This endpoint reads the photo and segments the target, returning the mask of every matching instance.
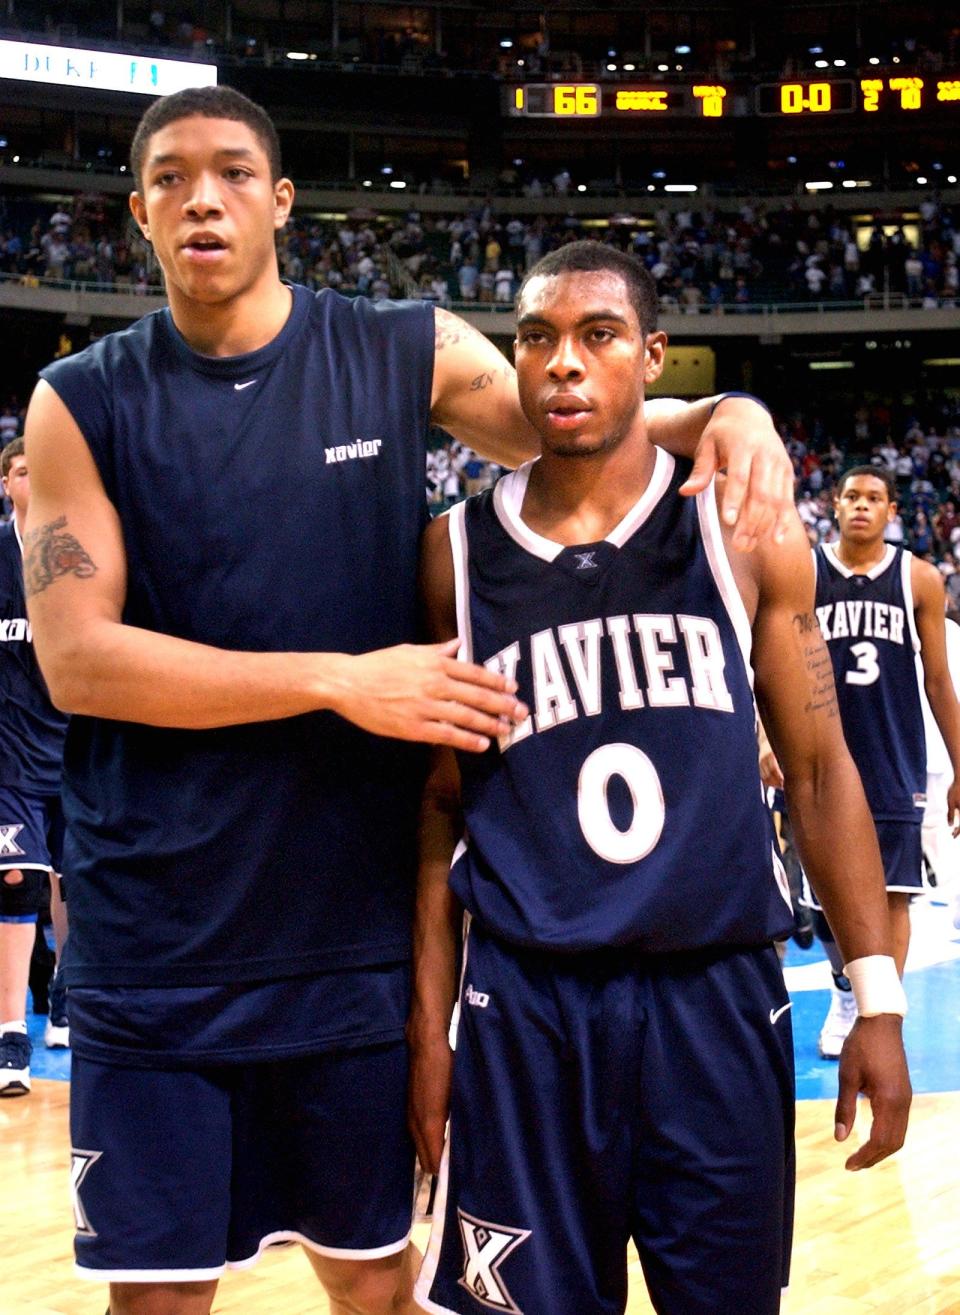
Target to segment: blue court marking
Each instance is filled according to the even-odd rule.
[[[33,1015],[32,1004],[28,996],[28,1010],[27,1019],[28,1033],[33,1044],[30,1068],[32,1078],[47,1078],[69,1080],[70,1074],[70,1051],[61,1049],[55,1050],[48,1050],[44,1044],[43,1035],[47,1019],[45,1015]]]
[[[913,933],[905,980],[910,1010],[903,1030],[915,1093],[960,1091],[960,1048],[951,1040],[960,1034],[960,931],[953,929],[946,906],[918,900],[912,911]],[[798,1100],[836,1098],[838,1062],[822,1060],[817,1049],[818,1034],[829,1005],[830,967],[817,941],[809,951],[802,951],[790,942],[785,962],[785,975],[793,1004],[792,1015]],[[70,1051],[49,1051],[42,1042],[46,1017],[28,1015],[28,1029],[34,1045],[30,1071],[35,1078],[70,1079]]]
[[[914,1091],[918,1094],[960,1090],[960,1048],[944,1039],[956,1037],[960,1031],[960,932],[952,927],[946,904],[919,899],[911,909],[912,933],[905,980],[909,1011],[904,1027],[904,1038]],[[838,1062],[821,1059],[817,1047],[818,1035],[830,1003],[830,969],[818,941],[806,952],[790,943],[785,962],[785,976],[792,1001],[797,1099],[835,1099],[838,1087]]]

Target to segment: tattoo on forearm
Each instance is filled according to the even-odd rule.
[[[24,576],[26,597],[31,597],[43,591],[58,578],[71,574],[78,578],[88,578],[96,572],[97,567],[79,541],[66,530],[67,518],[63,516],[27,533],[24,540]]]
[[[805,712],[812,713],[825,712],[828,717],[833,718],[838,716],[838,710],[832,664],[826,646],[822,644],[805,649],[804,654],[805,665],[808,675],[808,689],[811,696],[805,706]]]

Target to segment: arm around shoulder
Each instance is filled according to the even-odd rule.
[[[431,419],[486,458],[513,469],[539,452],[539,438],[520,408],[515,372],[512,365],[491,341],[457,315],[438,306],[435,311],[435,343]]]

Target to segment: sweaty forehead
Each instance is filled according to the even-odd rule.
[[[591,271],[564,271],[556,274],[536,275],[526,283],[518,308],[518,318],[532,315],[546,319],[567,318],[579,319],[606,312],[612,312],[634,321],[636,314],[624,278],[612,269]]]

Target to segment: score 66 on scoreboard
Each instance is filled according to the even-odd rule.
[[[748,90],[714,83],[651,83],[645,84],[574,82],[534,83],[503,86],[501,94],[501,109],[507,117],[568,120],[608,119],[627,120],[662,118],[801,117],[836,114],[870,114],[881,112],[904,116],[919,111],[956,106],[960,118],[960,78],[895,75],[853,79],[796,79],[760,84]]]

